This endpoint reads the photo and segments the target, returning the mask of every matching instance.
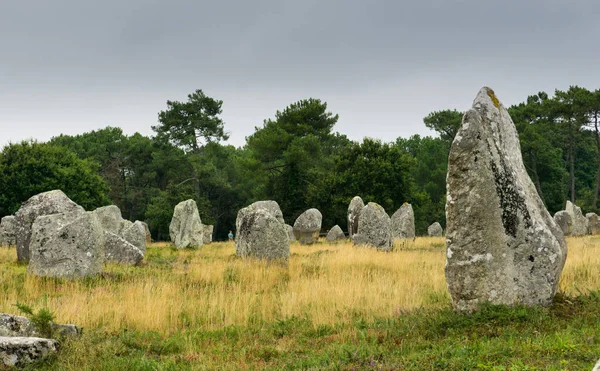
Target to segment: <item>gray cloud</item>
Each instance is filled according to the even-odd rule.
[[[475,0],[373,1],[313,0],[301,1],[167,1],[149,0],[86,2],[74,0],[1,1],[0,7],[0,144],[32,137],[44,140],[61,133],[75,134],[111,125],[121,127],[127,132],[149,134],[167,100],[185,100],[188,93],[200,88],[213,97],[224,100],[224,118],[233,144],[240,145],[263,120],[294,101],[312,96],[328,102],[330,110],[341,115],[336,129],[354,139],[370,136],[389,140],[414,134],[430,134],[421,121],[430,111],[448,108],[466,109],[481,85],[491,85],[506,105],[523,101],[527,95],[577,84],[596,89],[600,86],[600,77],[595,71],[600,52],[595,46],[599,32],[600,3],[582,0],[575,3],[553,0],[488,2]]]

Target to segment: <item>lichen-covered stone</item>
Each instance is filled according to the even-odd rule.
[[[586,217],[582,214],[581,208],[575,205],[571,202],[567,200],[565,210],[571,217],[572,221],[572,225],[571,236],[582,236],[588,234],[588,221]]]
[[[472,109],[467,112],[451,146],[448,163],[446,217],[447,259],[445,271],[448,285],[455,309],[463,311],[473,311],[482,303],[512,305],[547,305],[552,302],[566,258],[567,248],[562,231],[547,211],[523,165],[517,131],[506,109],[501,105],[491,89],[483,88],[476,97]]]
[[[355,196],[351,201],[347,210],[348,232],[350,239],[353,235],[357,233],[358,229],[358,225],[360,213],[365,206],[363,201],[361,197]]]
[[[194,200],[189,199],[180,203],[175,207],[169,230],[171,240],[177,248],[200,247],[203,245],[203,226],[201,221],[196,203]]]
[[[312,244],[318,242],[319,234],[321,229],[322,215],[320,211],[314,208],[311,208],[302,213],[296,220],[293,227],[293,232],[296,238],[301,244],[306,245]]]
[[[139,221],[135,221],[127,228],[122,231],[121,236],[128,242],[134,246],[144,255],[146,251],[146,230],[143,223]]]
[[[93,212],[97,215],[101,225],[104,230],[117,235],[121,235],[122,230],[124,226],[124,220],[121,213],[120,209],[115,205],[110,205],[95,209]]]
[[[135,265],[139,264],[144,257],[144,253],[139,248],[122,237],[114,234],[105,230],[104,232],[105,248],[105,260],[110,262],[117,263]]]
[[[14,216],[4,216],[0,221],[0,247],[16,246],[16,222]]]
[[[328,233],[326,237],[326,241],[330,242],[334,242],[344,240],[345,236],[343,231],[339,225],[335,225]]]
[[[0,313],[0,337],[38,337],[42,336],[28,318],[4,313]],[[61,324],[51,323],[52,336],[53,338],[76,337],[80,336],[82,332],[81,328],[72,324]]]
[[[570,236],[572,233],[572,218],[570,214],[566,211],[562,210],[564,211],[559,211],[555,213],[553,218],[558,226],[560,227],[562,232],[564,236]]]
[[[244,258],[255,258],[263,260],[278,261],[283,263],[287,263],[289,259],[290,249],[290,244],[288,234],[284,224],[274,216],[272,212],[260,207],[251,207],[240,210],[236,222],[237,230],[236,247],[236,251],[238,255]]]
[[[105,260],[104,239],[104,231],[95,213],[91,212],[82,212],[77,212],[48,215],[38,217],[32,227],[32,232],[30,242],[30,263],[27,271],[33,275],[49,277],[78,278],[95,275],[101,272]]]
[[[399,238],[406,239],[415,237],[415,229],[414,212],[411,204],[405,203],[391,216],[391,221],[393,238]]]
[[[259,201],[255,202],[248,207],[251,208],[261,208],[266,210],[277,219],[280,223],[285,224],[285,223],[282,212],[277,202],[276,201],[268,200],[262,200],[264,201]]]
[[[212,239],[214,227],[213,225],[203,225],[203,234],[204,232],[203,239],[203,243],[206,244],[211,243],[212,241]]]
[[[287,230],[290,241],[290,242],[295,241],[296,241],[296,239],[293,232],[293,227],[291,225],[287,224],[285,224],[286,230]]]
[[[433,237],[441,237],[443,234],[443,230],[439,222],[435,222],[429,226],[427,230],[428,232],[428,236]]]
[[[391,250],[393,243],[393,238],[391,228],[391,222],[390,218],[383,207],[378,204],[370,201],[360,212],[358,229],[357,233],[352,236],[353,245],[365,245],[376,248],[380,250],[387,251]]]
[[[595,213],[588,213],[587,212],[586,217],[588,221],[588,234],[595,235],[600,234],[600,220],[599,216]]]
[[[0,337],[0,360],[4,366],[13,367],[23,367],[35,362],[39,361],[58,351],[59,347],[58,342],[54,340],[34,337]]]
[[[19,262],[28,262],[30,259],[30,252],[29,248],[32,230],[32,226],[38,217],[48,215],[77,212],[83,213],[84,209],[71,200],[61,190],[55,190],[46,192],[33,196],[22,204],[20,208],[15,215],[17,257]]]

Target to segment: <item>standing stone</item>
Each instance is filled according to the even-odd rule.
[[[439,222],[435,222],[428,227],[428,236],[433,237],[441,237],[443,234],[443,230]]]
[[[595,235],[600,234],[600,219],[598,215],[594,213],[588,213],[587,212],[586,217],[588,221],[588,233],[592,235]]]
[[[352,236],[353,245],[366,245],[377,248],[379,250],[387,251],[391,250],[393,241],[390,218],[383,207],[378,204],[370,201],[360,212],[358,229],[357,233]]]
[[[302,213],[296,220],[293,227],[293,232],[296,238],[301,244],[306,245],[312,244],[318,242],[319,234],[321,229],[322,215],[320,211],[314,208],[311,208]]]
[[[135,221],[126,229],[122,231],[121,236],[128,242],[139,249],[143,255],[146,251],[146,230],[143,223],[139,221]]]
[[[343,230],[338,226],[340,225],[335,225],[328,233],[326,239],[326,241],[330,242],[334,242],[346,239]]]
[[[144,253],[137,247],[123,238],[105,230],[104,229],[105,251],[105,260],[111,262],[115,263],[136,265],[140,263],[144,256]]]
[[[295,241],[296,241],[296,239],[293,232],[293,227],[291,225],[287,224],[285,224],[286,230],[287,230],[290,241],[290,242]]]
[[[586,217],[582,214],[581,208],[575,205],[571,202],[567,200],[565,210],[572,218],[572,231],[571,235],[576,236],[582,236],[588,234],[588,221]]]
[[[399,238],[406,239],[415,237],[415,231],[414,212],[411,204],[405,203],[392,215],[391,220],[393,238]]]
[[[37,276],[74,278],[78,278],[95,275],[101,272],[105,259],[104,242],[104,231],[95,213],[91,212],[77,212],[39,216],[32,227],[30,247],[30,263],[27,271]]]
[[[447,218],[446,240],[447,244],[446,278],[455,309],[462,311],[473,311],[482,303],[510,305],[549,305],[554,297],[567,253],[567,248],[562,231],[547,211],[523,165],[517,131],[507,111],[490,88],[482,88],[475,100],[472,108],[464,115],[463,122],[451,146],[448,165],[446,214]]]
[[[357,233],[358,229],[358,225],[359,219],[360,214],[365,205],[361,197],[355,196],[351,201],[349,205],[347,213],[348,229],[348,233],[350,238]]]
[[[213,232],[214,226],[212,225],[204,225],[203,228],[203,243],[206,244],[211,243],[212,241]]]
[[[175,207],[173,217],[169,229],[171,241],[173,242],[178,249],[190,247],[201,247],[203,244],[203,228],[196,203],[194,200],[189,199],[180,203]]]
[[[95,209],[94,212],[98,217],[103,229],[107,231],[116,235],[120,235],[124,227],[129,227],[124,222],[120,209],[115,205],[110,205]]]
[[[15,215],[17,257],[19,262],[28,262],[30,258],[29,248],[32,230],[31,229],[33,224],[38,217],[46,215],[50,215],[62,213],[78,212],[83,213],[84,209],[71,200],[60,190],[54,190],[36,195],[25,201]]]
[[[269,210],[259,207],[249,207],[238,211],[238,217],[236,221],[237,230],[236,247],[236,251],[238,255],[244,258],[250,257],[265,260],[278,261],[283,263],[287,263],[289,259],[290,249],[290,244],[288,234],[284,224],[273,215]]]
[[[553,218],[556,223],[561,229],[561,232],[562,230],[564,236],[570,236],[572,233],[572,220],[571,216],[568,212],[563,210],[564,211],[559,211],[555,213]]]
[[[0,221],[0,247],[4,246],[5,247],[11,246],[15,246],[16,242],[16,236],[15,238],[16,230],[16,224],[14,216],[4,216]]]
[[[152,243],[152,239],[150,230],[148,224],[145,222],[141,222],[143,225],[145,230],[146,238],[146,246],[150,245]]]
[[[0,337],[0,363],[7,367],[17,367],[22,368],[39,361],[57,352],[59,348],[59,344],[56,340],[33,337]]]
[[[285,223],[282,212],[277,202],[275,201],[269,200],[265,200],[263,201],[259,201],[255,202],[248,207],[253,208],[261,208],[266,210],[274,216],[277,220],[283,224],[285,224]]]

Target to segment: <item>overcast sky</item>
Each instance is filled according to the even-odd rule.
[[[297,100],[312,97],[326,101],[331,112],[341,115],[335,130],[357,140],[367,136],[389,141],[414,134],[431,135],[421,120],[431,111],[452,108],[466,110],[482,85],[491,86],[506,106],[526,100],[527,95],[578,85],[593,89],[600,88],[600,47],[600,0],[525,0],[488,1],[484,0],[371,0],[266,0],[262,1],[104,0],[0,0],[0,145],[29,138],[45,140],[62,133],[76,134],[109,126],[120,126],[128,135],[137,132],[150,136],[159,111],[165,109],[167,100],[187,100],[187,94],[199,88],[212,97],[223,101],[223,117],[233,145],[243,145],[246,139],[263,121]]]

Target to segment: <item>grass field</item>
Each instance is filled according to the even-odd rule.
[[[356,248],[348,243],[336,245],[322,243],[309,247],[292,244],[289,268],[236,258],[234,244],[214,243],[197,250],[175,250],[167,244],[155,244],[149,248],[143,265],[138,267],[108,266],[103,276],[77,281],[36,278],[26,275],[26,267],[17,264],[15,249],[0,248],[0,312],[17,313],[16,302],[50,308],[59,323],[74,323],[84,328],[83,338],[73,341],[66,340],[58,357],[34,368],[39,369],[76,370],[278,369],[298,369],[517,370],[590,370],[600,354],[600,237],[588,237],[568,239],[569,253],[557,298],[551,308],[522,308],[486,307],[470,317],[452,312],[444,276],[445,246],[443,238],[421,238],[408,242],[397,241],[394,252],[386,253],[366,248]]]

